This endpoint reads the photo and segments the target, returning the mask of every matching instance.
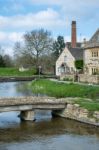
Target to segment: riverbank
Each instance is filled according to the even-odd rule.
[[[4,77],[0,77],[0,82],[11,82],[24,81],[31,81],[35,79],[35,76],[7,76],[9,77],[5,76]]]
[[[31,76],[35,74],[36,72],[36,70],[34,69],[30,69],[26,71],[21,72],[21,70],[20,72],[18,68],[0,68],[0,77],[13,77],[11,76],[16,77],[17,76],[18,77],[22,77]]]
[[[98,86],[86,85],[82,85],[70,83],[63,83],[47,80],[34,80],[36,81],[32,81],[31,86],[33,93],[38,93],[45,94],[52,97],[60,98],[64,99],[64,100],[67,104],[67,108],[61,111],[54,111],[53,114],[56,115],[66,118],[73,119],[82,122],[94,125],[99,126],[99,88]]]
[[[36,74],[36,70],[35,69],[31,69],[26,71],[21,72],[17,69],[19,68],[0,68],[0,82],[7,82],[22,81],[31,81],[35,79],[44,78],[55,78],[53,79],[58,78],[54,75],[39,75],[41,74],[37,75]]]
[[[52,76],[48,75],[39,75],[41,76],[37,75],[33,75],[31,76],[0,76],[0,82],[10,82],[23,81],[31,81],[36,79],[36,80],[40,78],[41,79],[47,79],[48,78],[50,79],[53,78],[51,79],[55,78],[53,79],[57,78],[57,77],[53,75],[54,76],[50,75]]]
[[[61,117],[70,119],[78,121],[84,123],[92,125],[99,127],[99,106],[98,104],[97,109],[94,109],[94,105],[95,104],[91,104],[91,107],[93,106],[93,108],[89,109],[90,107],[88,109],[88,107],[89,106],[85,105],[84,107],[79,104],[78,103],[79,101],[87,101],[89,104],[93,101],[90,99],[83,99],[81,100],[81,98],[77,99],[79,98],[65,98],[64,101],[67,102],[66,108],[62,110],[56,110],[51,113],[55,116],[59,116]],[[87,106],[86,108],[85,106],[86,106]]]
[[[32,81],[31,86],[33,92],[36,93],[46,94],[46,95],[58,98],[71,97],[80,97],[84,98],[97,99],[99,98],[99,86],[87,85],[78,84],[74,83],[70,82],[72,83],[56,82],[58,81],[54,82],[56,81],[47,80],[41,79],[43,80],[38,80]]]

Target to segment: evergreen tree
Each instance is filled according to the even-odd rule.
[[[57,39],[53,44],[53,49],[55,58],[57,59],[58,57],[65,47],[64,37],[62,36],[58,36]]]
[[[0,67],[5,67],[5,63],[3,58],[0,54]]]

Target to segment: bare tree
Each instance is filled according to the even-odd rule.
[[[4,59],[5,65],[6,67],[10,67],[14,66],[14,63],[10,55],[7,54],[3,56],[3,61]]]
[[[25,34],[24,36],[25,42],[25,49],[23,49],[23,53],[27,55],[28,54],[34,58],[36,59],[36,68],[37,66],[37,69],[40,64],[40,57],[43,55],[49,55],[47,54],[51,53],[53,46],[53,40],[52,40],[50,32],[46,31],[45,31],[42,29],[38,30],[34,30]]]
[[[21,43],[20,42],[16,42],[13,49],[14,51],[14,57],[16,58],[20,56],[21,55],[22,47]]]

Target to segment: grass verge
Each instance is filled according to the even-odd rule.
[[[31,76],[35,74],[36,72],[36,70],[35,69],[31,69],[27,71],[21,72],[20,72],[18,68],[0,68],[0,75],[1,77],[6,76]]]
[[[99,87],[97,86],[81,85],[70,83],[70,84],[55,82],[56,81],[44,80],[43,79],[41,80],[32,81],[32,84],[31,84],[33,92],[35,93],[39,93],[43,94],[43,93],[49,96],[53,96],[58,98],[69,97],[80,97],[85,98],[98,99],[99,97]]]
[[[82,107],[88,109],[90,111],[99,111],[99,87],[97,86],[81,85],[70,83],[70,84],[55,82],[56,81],[44,80],[43,79],[41,80],[32,81],[31,86],[33,93],[38,93],[42,94],[46,95],[45,94],[49,96],[59,98],[72,97],[72,98],[76,97],[78,99],[74,99],[74,101],[73,102],[78,104]],[[82,98],[79,98],[80,97]]]

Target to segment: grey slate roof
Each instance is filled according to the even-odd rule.
[[[76,60],[80,60],[83,59],[83,50],[84,52],[83,48],[70,48],[69,50],[72,55]]]
[[[70,45],[72,45],[71,42],[66,42],[66,46],[69,48],[73,47]],[[77,48],[79,48],[83,45],[82,44],[81,42],[77,42],[76,45]]]
[[[86,42],[85,48],[88,48],[99,47],[99,28],[87,43]]]

